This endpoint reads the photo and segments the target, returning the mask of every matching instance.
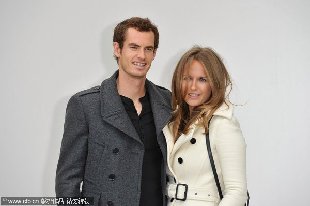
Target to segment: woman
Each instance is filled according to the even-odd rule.
[[[191,49],[182,56],[178,63],[173,76],[172,85],[172,106],[174,110],[170,123],[163,130],[166,138],[167,146],[167,160],[168,164],[167,173],[167,187],[168,205],[197,206],[244,206],[247,197],[246,178],[246,145],[237,120],[233,115],[233,105],[228,102],[227,96],[230,90],[231,83],[229,75],[220,57],[211,48],[202,48],[196,46]],[[211,167],[206,144],[206,134],[209,134],[212,153],[221,188],[223,192],[223,199],[220,199],[218,190]]]

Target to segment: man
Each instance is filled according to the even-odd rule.
[[[118,64],[118,71],[111,77],[103,81],[101,85],[78,93],[71,97],[67,106],[65,126],[56,175],[56,197],[94,197],[94,205],[123,206],[158,206],[165,205],[165,191],[166,177],[165,173],[166,157],[166,145],[162,130],[169,120],[171,111],[170,102],[170,92],[165,89],[154,84],[145,78],[155,56],[159,41],[159,34],[157,28],[147,19],[135,17],[123,21],[115,27],[113,39],[114,55]]]

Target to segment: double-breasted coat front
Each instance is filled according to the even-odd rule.
[[[83,196],[94,197],[94,205],[109,205],[138,206],[141,192],[142,167],[144,152],[144,146],[137,133],[122,103],[116,87],[116,80],[118,73],[116,72],[113,76],[102,82],[101,86],[96,87],[76,94],[70,98],[67,108],[64,132],[56,174],[56,197],[79,197]],[[165,175],[166,155],[166,144],[162,130],[167,123],[171,112],[169,91],[146,80],[146,88],[149,95],[151,105],[157,134],[157,141],[163,156],[162,177],[163,194],[165,194],[166,174]]]
[[[167,143],[167,161],[168,165],[167,172],[168,183],[167,185],[168,205],[173,206],[244,206],[247,197],[246,180],[246,162],[245,155],[246,145],[238,122],[233,115],[233,106],[224,104],[217,110],[216,110],[210,123],[209,132],[211,147],[224,198],[220,201],[218,192],[212,171],[208,154],[206,143],[205,128],[196,123],[191,126],[187,135],[183,134],[174,142],[171,128],[173,123],[166,126],[163,130]],[[184,193],[187,188],[187,198],[185,200]]]

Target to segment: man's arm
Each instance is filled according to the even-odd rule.
[[[55,189],[57,197],[81,197],[80,186],[84,176],[85,165],[87,154],[88,128],[80,97],[77,94],[71,97],[67,106],[65,122],[64,129],[64,133],[61,145],[60,154],[57,167],[56,176]]]

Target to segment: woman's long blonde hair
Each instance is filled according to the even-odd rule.
[[[231,82],[229,74],[221,58],[213,49],[194,46],[184,54],[179,61],[174,72],[172,83],[172,106],[174,111],[171,119],[169,123],[174,123],[172,128],[175,141],[182,133],[187,134],[189,130],[190,125],[192,125],[198,118],[200,123],[205,127],[205,131],[208,132],[208,124],[215,110],[219,108],[226,100],[229,93],[231,89]],[[190,113],[188,104],[184,100],[184,95],[182,91],[182,82],[185,69],[189,67],[194,60],[198,61],[204,66],[211,89],[211,96],[209,100],[203,104],[193,109],[194,110]]]

